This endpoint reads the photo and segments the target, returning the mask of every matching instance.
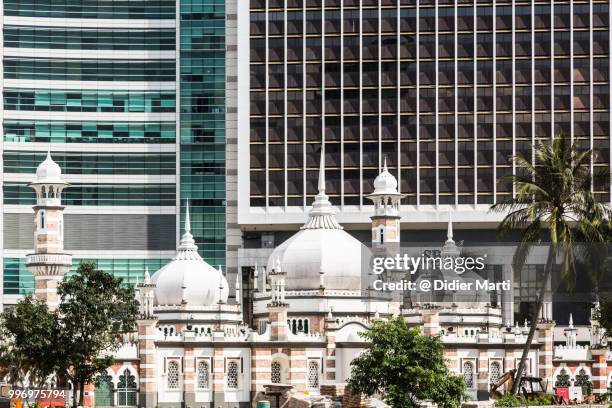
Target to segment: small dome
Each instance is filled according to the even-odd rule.
[[[66,184],[64,180],[62,180],[61,175],[61,168],[52,158],[49,151],[46,158],[43,162],[38,165],[36,172],[36,179],[33,184]]]
[[[388,171],[387,164],[385,158],[383,169],[381,173],[376,177],[373,183],[374,187],[374,191],[371,195],[395,195],[399,194],[397,190],[398,183],[396,178]]]
[[[190,232],[189,208],[187,212],[185,223],[185,232],[181,240],[175,257],[170,262],[155,273],[151,278],[152,283],[156,284],[154,305],[178,305],[185,303],[191,306],[210,306],[222,302],[227,302],[229,291],[228,284],[220,269],[216,269],[204,261],[198,253],[193,237]]]

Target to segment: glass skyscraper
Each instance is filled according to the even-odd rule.
[[[563,133],[596,152],[591,164],[594,173],[610,173],[610,1],[582,0],[252,0],[245,20],[250,24],[240,41],[248,51],[240,54],[251,69],[245,73],[249,104],[243,106],[246,119],[239,134],[249,146],[242,155],[241,220],[248,227],[301,223],[316,191],[316,178],[320,145],[325,143],[327,194],[340,209],[343,222],[363,225],[370,221],[363,207],[371,203],[364,196],[372,191],[372,183],[386,157],[389,169],[398,178],[406,222],[441,222],[440,211],[447,212],[450,206],[457,214],[457,221],[492,227],[496,220],[487,212],[490,205],[513,195],[512,187],[496,180],[514,171],[510,156],[518,153],[533,161],[533,145],[539,140]],[[608,177],[593,184],[595,194],[601,201],[610,202],[610,181]]]
[[[114,0],[8,0],[3,3],[2,51],[3,65],[2,144],[2,254],[4,303],[12,303],[17,296],[33,291],[33,277],[25,268],[25,255],[33,247],[32,218],[33,192],[27,185],[49,148],[71,186],[64,193],[66,250],[74,255],[76,267],[81,259],[95,259],[102,268],[135,283],[147,268],[152,273],[173,256],[187,201],[191,204],[192,231],[201,253],[210,264],[226,266],[226,195],[225,172],[226,105],[225,88],[226,6],[222,0]]]

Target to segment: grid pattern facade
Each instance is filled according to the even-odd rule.
[[[513,195],[512,187],[496,180],[514,171],[510,156],[520,154],[533,161],[533,144],[562,132],[596,153],[591,162],[593,173],[610,174],[610,9],[608,1],[424,0],[250,0],[250,207],[307,206],[316,192],[317,169],[321,144],[325,143],[327,192],[334,205],[367,205],[364,195],[372,191],[372,184],[385,156],[408,205],[460,205],[491,204]],[[610,181],[606,176],[594,183],[593,189],[599,200],[610,201]]]

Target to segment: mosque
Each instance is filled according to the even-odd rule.
[[[295,234],[271,251],[265,268],[253,267],[252,324],[245,324],[243,298],[238,281],[233,296],[223,271],[206,263],[198,253],[190,228],[189,209],[186,213],[184,230],[174,259],[136,286],[140,307],[136,330],[115,354],[117,363],[105,371],[86,393],[87,406],[180,407],[246,407],[264,396],[265,391],[275,385],[310,395],[340,393],[350,374],[350,361],[365,348],[361,333],[377,320],[400,314],[428,335],[441,335],[450,370],[462,375],[472,399],[488,401],[490,385],[497,382],[504,373],[518,365],[528,328],[521,325],[509,326],[504,318],[504,304],[489,293],[476,293],[469,304],[444,295],[440,302],[414,295],[392,300],[372,294],[364,285],[362,259],[382,244],[399,242],[399,211],[402,195],[398,193],[396,179],[385,166],[374,182],[374,191],[368,196],[374,203],[371,250],[343,229],[325,192],[325,175],[322,155],[317,194],[307,220]],[[592,320],[587,344],[578,344],[576,331],[571,323],[559,339],[547,305],[544,309],[528,359],[527,373],[543,378],[549,389],[562,386],[579,387],[591,381],[595,395],[607,392],[612,372],[611,355],[596,321]],[[61,170],[49,154],[36,170],[36,178],[30,185],[36,192],[34,211],[35,241],[33,253],[27,256],[27,266],[35,275],[35,295],[53,308],[58,305],[57,284],[72,263],[71,256],[64,252],[62,190],[70,186],[62,179]],[[454,240],[450,219],[447,236],[440,249],[444,256],[459,256],[461,249]],[[481,279],[477,274],[465,274],[464,281]]]

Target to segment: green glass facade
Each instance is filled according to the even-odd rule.
[[[4,120],[4,142],[80,143],[174,143],[176,131],[175,123],[149,122],[144,123],[138,122],[76,122],[48,121]]]
[[[74,273],[82,261],[93,261],[97,264],[98,268],[107,272],[112,272],[114,275],[122,278],[124,282],[133,285],[143,281],[144,272],[147,268],[151,273],[159,269],[171,260],[168,259],[73,259],[73,266],[67,275],[70,275]],[[26,268],[26,262],[25,258],[4,258],[3,263],[4,273],[3,282],[5,294],[16,295],[32,294],[34,290],[34,277],[30,271]]]
[[[8,0],[4,2],[4,16],[12,16],[54,18],[99,19],[175,19],[175,2],[171,0],[117,0],[111,1],[101,0]]]
[[[92,91],[66,90],[45,90],[41,89],[31,90],[5,89],[3,94],[4,100],[4,109],[8,110],[29,111],[80,112],[104,112],[125,113],[134,112],[157,113],[174,113],[176,108],[175,91],[108,91],[96,90]]]
[[[119,175],[123,174],[140,175],[174,175],[176,170],[175,154],[165,154],[149,153],[145,154],[115,153],[87,153],[76,152],[72,153],[54,153],[53,160],[60,165],[64,174]],[[46,153],[37,152],[6,151],[3,156],[3,169],[5,173],[33,174],[40,163],[45,159]]]
[[[172,213],[176,205],[176,109],[176,2],[171,0],[8,0],[3,3],[4,17],[32,17],[36,19],[31,25],[25,18],[3,26],[3,47],[14,50],[3,58],[3,77],[13,84],[3,89],[3,174],[10,175],[2,180],[4,206],[21,206],[21,210],[4,212],[5,242],[3,269],[4,295],[32,294],[34,281],[20,254],[31,249],[28,241],[20,238],[32,225],[28,217],[23,217],[23,208],[28,208],[35,203],[33,190],[27,186],[50,146],[53,157],[72,184],[63,194],[63,204],[69,207],[81,207],[82,216],[94,223],[106,221],[110,225],[120,219],[136,229],[146,231],[173,230],[172,222],[164,214]],[[145,269],[153,273],[168,262],[175,245],[173,238],[162,240],[145,234],[133,244],[129,255],[114,255],[112,251],[125,252],[125,248],[111,240],[96,242],[72,235],[72,239],[80,242],[79,250],[92,254],[102,251],[103,255],[93,257],[101,268],[123,278],[131,285],[142,279]],[[112,23],[95,23],[96,19],[110,19]],[[73,272],[82,260],[74,258]],[[134,24],[127,19],[139,19],[143,24]],[[42,86],[32,81],[45,81]],[[73,228],[72,234],[82,233]],[[130,259],[113,259],[118,256]]]
[[[158,51],[175,49],[175,33],[174,29],[166,30],[150,30],[146,29],[134,30],[111,29],[85,30],[78,28],[26,27],[13,26],[4,26],[4,47],[28,48],[87,50],[137,50]]]
[[[63,194],[63,204],[67,206],[171,206],[175,204],[176,190],[175,185],[167,184],[138,184],[132,183],[123,185],[114,183],[112,184],[72,184]],[[5,204],[33,205],[35,201],[35,194],[33,189],[22,183],[4,182],[3,187],[4,194],[3,199]]]
[[[3,3],[4,16],[34,18],[35,24],[28,19],[9,19],[3,27],[3,47],[11,50],[3,59],[3,79],[9,83],[3,90],[3,173],[11,176],[2,180],[3,204],[13,207],[3,215],[6,225],[21,233],[31,227],[29,220],[25,226],[24,208],[34,204],[34,191],[27,186],[50,146],[53,158],[72,185],[63,192],[63,205],[78,207],[81,214],[90,215],[94,222],[116,221],[115,216],[154,234],[160,229],[173,230],[173,214],[180,202],[181,209],[175,223],[183,223],[187,199],[191,206],[192,233],[203,257],[211,264],[225,266],[226,233],[225,194],[225,2],[220,0],[8,0]],[[105,248],[88,247],[90,241],[77,239],[88,254],[105,251],[97,260],[101,269],[108,270],[134,284],[147,266],[152,274],[167,262],[175,247],[174,240],[142,236],[142,245],[134,244],[127,259],[112,259],[112,250],[125,251],[115,240],[104,241]],[[32,293],[33,278],[20,255],[30,249],[28,239],[17,240],[17,232],[5,233],[5,240],[4,267],[4,293],[10,295]],[[96,22],[102,19],[112,20],[111,24]],[[178,7],[180,19],[176,21]]]
[[[184,215],[186,199],[190,199],[192,233],[203,257],[212,265],[225,265],[225,240],[226,236],[225,207],[225,3],[221,0],[180,0],[180,9],[180,177],[181,211]]]
[[[39,80],[81,81],[175,81],[175,61],[160,61],[137,62],[125,60],[72,60],[41,58],[31,59],[6,57],[4,61],[4,79]]]

